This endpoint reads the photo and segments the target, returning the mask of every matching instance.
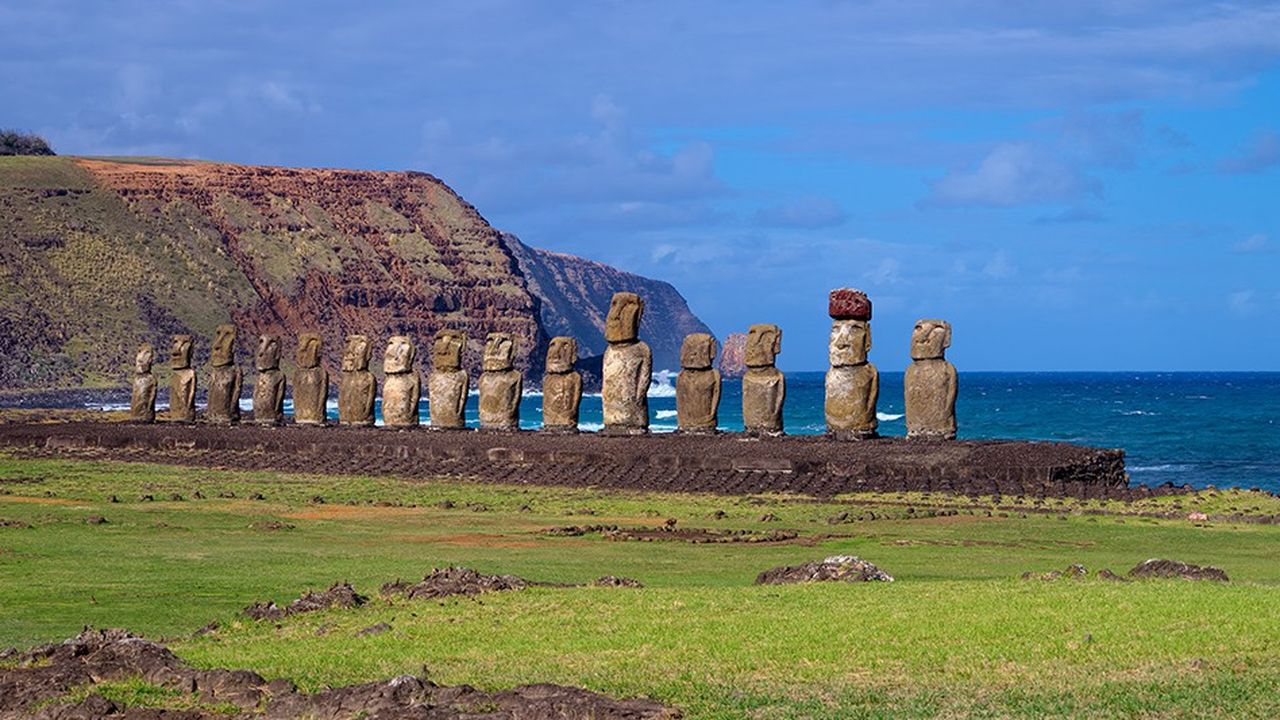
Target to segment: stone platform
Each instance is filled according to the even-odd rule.
[[[122,460],[277,471],[427,478],[445,476],[492,482],[727,494],[778,492],[823,496],[862,491],[923,491],[955,493],[1129,499],[1162,492],[1158,489],[1129,487],[1122,451],[1051,442],[999,441],[929,441],[888,438],[858,442],[840,442],[821,436],[757,438],[732,433],[704,436],[662,434],[620,437],[591,433],[558,435],[535,432],[434,431],[425,428],[401,431],[374,428],[145,425],[104,422],[69,422],[0,425],[0,445],[26,453],[89,455]]]

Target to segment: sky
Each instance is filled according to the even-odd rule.
[[[874,302],[872,362],[889,371],[906,366],[910,330],[916,318],[944,317],[955,329],[949,358],[963,370],[1280,370],[1280,296],[1280,4],[1124,0],[1049,3],[796,0],[722,3],[471,0],[464,2],[76,2],[0,0],[0,125],[42,133],[61,154],[178,156],[251,164],[427,171],[444,180],[498,227],[537,247],[581,255],[674,284],[719,336],[767,321],[783,327],[783,370],[822,369],[826,363],[826,292],[846,285],[867,291]]]

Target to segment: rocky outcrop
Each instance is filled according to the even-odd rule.
[[[724,339],[717,364],[718,369],[725,378],[741,378],[745,373],[747,368],[745,358],[747,334],[738,332],[728,334]]]
[[[235,323],[242,338],[275,333],[284,339],[287,372],[298,333],[317,329],[323,337],[326,368],[335,373],[346,335],[366,335],[379,355],[390,335],[409,335],[422,345],[446,328],[465,332],[464,365],[478,375],[486,335],[507,332],[517,340],[516,366],[535,380],[551,334],[570,334],[603,352],[603,313],[612,292],[624,282],[653,297],[654,316],[670,315],[681,322],[656,323],[645,331],[665,346],[677,349],[688,324],[703,328],[671,287],[587,261],[529,249],[506,238],[439,179],[423,173],[263,167],[161,159],[126,161],[52,157],[0,159],[0,346],[0,388],[123,385],[139,341],[166,348],[173,334],[193,335],[197,367],[205,364],[215,327]],[[236,347],[236,364],[248,367],[254,351],[248,342]]]
[[[515,258],[531,292],[541,300],[541,317],[543,326],[549,335],[567,335],[577,339],[580,357],[602,356],[606,348],[604,337],[605,321],[613,295],[619,292],[632,292],[641,296],[646,304],[638,336],[651,347],[654,369],[679,369],[682,339],[690,333],[710,333],[709,328],[693,314],[683,296],[670,284],[622,271],[604,264],[570,255],[533,248],[523,244],[514,234],[502,233],[502,241]]]

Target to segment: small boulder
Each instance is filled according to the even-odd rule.
[[[895,579],[871,563],[855,556],[831,556],[823,560],[796,566],[780,566],[763,572],[755,579],[755,584],[788,584],[818,582],[861,582],[874,581],[891,582]]]
[[[1180,578],[1190,580],[1209,580],[1228,583],[1229,579],[1224,570],[1210,566],[1199,566],[1179,561],[1164,559],[1149,559],[1139,564],[1128,572],[1130,578]]]

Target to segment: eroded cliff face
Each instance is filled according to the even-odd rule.
[[[209,339],[218,323],[234,322],[240,330],[237,361],[249,368],[256,332],[283,332],[289,358],[298,332],[317,329],[325,339],[326,366],[334,373],[346,333],[363,333],[374,339],[376,371],[387,336],[405,333],[418,343],[420,365],[426,366],[431,338],[442,328],[461,329],[468,337],[465,364],[478,369],[487,332],[508,332],[517,339],[517,366],[538,377],[548,337],[571,327],[582,345],[598,341],[594,320],[574,316],[579,309],[607,308],[613,288],[600,286],[604,304],[574,296],[574,286],[555,287],[556,316],[569,324],[547,328],[540,295],[526,278],[508,241],[441,181],[427,174],[243,166],[180,160],[123,161],[59,158],[0,158],[0,388],[118,385],[125,379],[138,341],[152,341],[163,358],[173,332],[195,335],[197,366],[207,363]]]
[[[550,336],[567,335],[577,338],[580,357],[602,356],[605,350],[604,327],[613,292],[627,291],[639,294],[645,301],[645,310],[641,320],[640,337],[652,348],[654,369],[678,370],[680,366],[680,348],[684,337],[691,333],[711,333],[710,329],[692,313],[682,295],[671,284],[622,271],[604,264],[570,255],[533,248],[524,244],[513,234],[503,233],[503,242],[514,256],[530,288],[541,300],[541,317],[544,328]]]

